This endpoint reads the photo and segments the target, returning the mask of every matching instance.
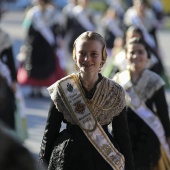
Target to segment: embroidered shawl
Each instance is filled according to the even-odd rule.
[[[97,85],[97,87],[93,97],[91,100],[86,99],[89,106],[90,108],[91,106],[92,113],[97,119],[100,124],[103,125],[111,123],[112,119],[120,113],[126,105],[126,96],[125,92],[122,87],[112,80],[105,77],[103,77],[103,78]],[[59,88],[58,89],[58,84],[59,80],[48,88],[51,98],[59,111],[63,113],[65,119],[69,122],[73,124],[76,124],[72,117],[71,118],[71,113],[70,113],[66,103],[62,99],[62,94]],[[74,77],[75,76],[79,77],[75,73]],[[78,80],[81,86],[81,84],[79,80],[79,78]]]

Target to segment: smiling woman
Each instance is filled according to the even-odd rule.
[[[75,74],[68,75],[55,83],[48,88],[49,93],[52,99],[47,122],[42,142],[40,154],[40,162],[45,164],[48,166],[48,170],[61,170],[59,169],[68,170],[72,169],[79,170],[77,169],[86,170],[97,170],[101,169],[106,170],[129,170],[133,170],[133,165],[132,161],[131,148],[125,113],[126,111],[126,100],[124,90],[118,84],[99,73],[107,58],[105,41],[101,35],[95,32],[88,31],[81,34],[75,41],[73,47],[73,58],[79,72]],[[61,124],[62,120],[66,125],[66,129],[60,132]],[[111,122],[113,130],[109,134],[108,126]],[[127,144],[123,144],[125,140]]]
[[[135,169],[142,170],[146,169],[149,170],[158,169],[156,170],[170,169],[170,125],[168,109],[167,102],[165,97],[164,86],[164,82],[161,77],[157,74],[147,69],[146,67],[149,57],[148,49],[146,44],[144,40],[140,38],[132,38],[127,42],[126,49],[126,57],[129,63],[129,68],[117,74],[112,78],[124,88],[131,98],[131,102],[127,108],[127,118],[129,127],[132,146],[133,158],[134,156]]]
[[[80,72],[84,72],[85,73],[89,71],[96,72],[98,73],[102,66],[104,61],[102,61],[102,46],[100,42],[97,42],[93,40],[88,41],[86,40],[80,40],[79,44],[76,47],[76,56],[77,56],[75,60],[80,70]]]

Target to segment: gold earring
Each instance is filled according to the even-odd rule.
[[[99,73],[101,71],[103,64],[101,63],[99,67]]]

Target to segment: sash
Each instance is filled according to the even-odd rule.
[[[123,76],[122,82],[120,77],[120,82],[118,82],[122,85],[131,98],[130,107],[147,125],[151,128],[158,138],[159,141],[163,149],[166,154],[166,155],[170,162],[170,150],[168,144],[166,140],[164,129],[162,125],[162,124],[158,118],[145,104],[140,98],[135,90],[135,89],[132,84],[130,80],[130,77],[127,73],[126,76]]]
[[[80,86],[76,75],[71,75],[66,78],[61,80],[59,83],[59,88],[62,92],[63,98],[67,105],[73,118],[83,131],[86,136],[96,149],[107,162],[114,170],[124,170],[124,166],[125,162],[124,157],[114,146],[104,131],[101,126],[91,112],[86,100],[83,94],[83,92]]]
[[[95,27],[93,23],[92,23],[87,15],[88,15],[85,9],[84,11],[83,8],[79,6],[77,6],[73,8],[73,13],[74,17],[84,29],[93,31],[94,29],[95,31]]]

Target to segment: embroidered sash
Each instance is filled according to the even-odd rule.
[[[166,140],[165,133],[162,125],[160,121],[156,115],[150,110],[140,98],[136,92],[135,89],[132,84],[130,80],[130,76],[128,73],[130,72],[125,72],[124,76],[121,77],[123,78],[119,78],[119,82],[117,83],[120,83],[129,95],[131,98],[130,106],[133,111],[151,128],[158,138],[160,143],[161,144],[164,151],[165,151],[166,155],[170,162],[170,150]]]
[[[70,111],[71,115],[73,118],[81,128],[89,140],[101,155],[109,164],[114,170],[124,170],[124,166],[125,162],[124,157],[114,146],[111,142],[107,135],[106,135],[104,131],[91,112],[89,107],[88,106],[82,90],[78,82],[77,77],[76,75],[71,75],[66,78],[61,80],[59,83],[59,87],[62,93],[64,100],[66,103]]]

